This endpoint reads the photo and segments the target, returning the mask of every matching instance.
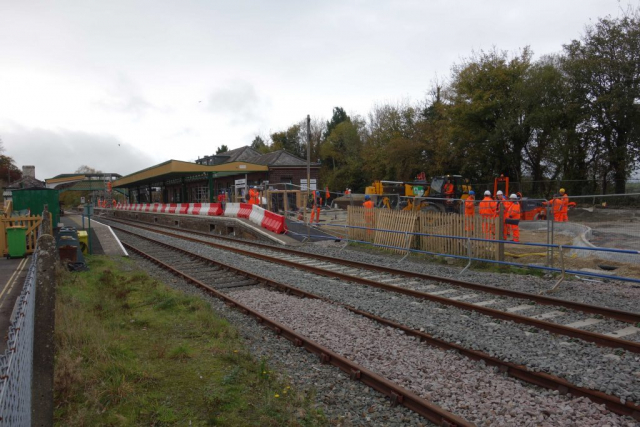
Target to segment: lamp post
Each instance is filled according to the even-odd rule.
[[[309,202],[310,180],[310,147],[311,143],[310,124],[310,115],[307,115],[307,190],[305,206],[305,217],[307,213],[307,205]],[[311,240],[310,239],[310,216],[309,221],[307,225],[307,241]]]

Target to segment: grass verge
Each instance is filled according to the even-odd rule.
[[[128,260],[115,261],[105,257],[89,257],[90,272],[63,274],[57,293],[56,319],[55,420],[57,425],[72,426],[106,425],[113,426],[154,426],[177,425],[204,426],[304,426],[327,425],[321,412],[312,407],[313,396],[298,393],[271,371],[264,361],[257,361],[245,350],[236,330],[225,320],[220,318],[203,299],[182,294],[151,278]]]

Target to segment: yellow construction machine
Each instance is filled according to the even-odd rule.
[[[421,172],[413,182],[389,181],[377,180],[370,186],[366,187],[365,194],[374,195],[378,207],[394,208],[398,207],[403,210],[416,210],[442,212],[460,212],[460,202],[468,197],[468,192],[472,189],[469,180],[459,175],[434,176],[429,184],[426,179],[425,174]]]

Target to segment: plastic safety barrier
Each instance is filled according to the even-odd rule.
[[[167,213],[176,213],[176,210],[179,209],[179,204],[174,203],[170,203],[169,205],[168,203],[168,209],[164,212]]]
[[[282,234],[287,230],[284,216],[280,215],[274,213],[269,211],[264,211],[264,219],[261,225],[261,227],[278,234]]]
[[[193,204],[188,204],[188,207],[186,213],[190,215],[199,215],[199,213],[202,208],[203,204],[201,203],[191,203]]]
[[[249,218],[250,221],[259,226],[262,226],[263,220],[264,222],[265,213],[265,209],[261,208],[260,206],[254,205],[253,206]]]
[[[238,218],[247,218],[247,220],[250,216],[254,205],[245,203],[240,203],[240,207],[238,212],[237,215]]]
[[[209,204],[209,209],[203,213],[201,210],[201,215],[216,216],[220,216],[224,214],[224,211],[221,203],[213,203]]]
[[[240,203],[227,203],[224,212],[224,216],[231,217],[238,217],[238,213],[240,209]]]
[[[189,208],[189,204],[187,203],[181,203],[180,205],[179,203],[179,208],[177,213],[182,214],[187,214],[187,212]]]

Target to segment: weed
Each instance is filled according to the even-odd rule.
[[[187,346],[185,345],[178,345],[178,346],[172,349],[169,353],[169,358],[177,360],[183,360],[190,359],[192,356],[193,350]]]
[[[237,381],[240,370],[239,366],[235,366],[228,374],[223,377],[222,382],[225,385],[233,384]]]

